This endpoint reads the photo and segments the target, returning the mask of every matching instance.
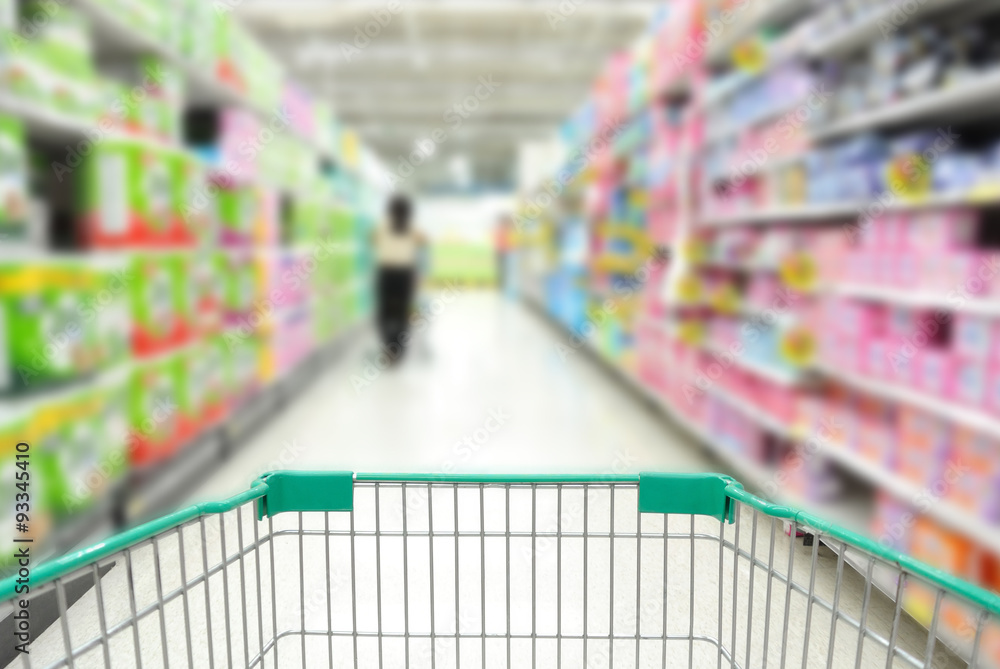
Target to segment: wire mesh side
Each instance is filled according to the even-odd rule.
[[[638,513],[638,486],[629,483],[497,484],[367,482],[356,484],[354,513],[287,513],[257,522],[252,504],[185,524],[31,592],[33,611],[48,605],[60,615],[12,667],[413,667],[528,667],[742,667],[956,667],[997,665],[997,621],[906,571],[808,528],[786,523],[738,503],[734,525],[703,517]]]
[[[639,514],[636,484],[478,484],[378,482],[356,484],[354,514],[290,514],[274,518],[274,545],[278,555],[278,650],[282,667],[593,667],[714,667],[719,657],[718,627],[719,521],[672,515],[666,528],[662,514]]]
[[[150,538],[46,585],[33,588],[26,598],[33,618],[30,653],[21,655],[10,667],[94,669],[99,668],[162,668],[246,667],[260,665],[275,630],[271,613],[271,567],[266,550],[257,550],[267,544],[266,522],[258,524],[252,502],[224,514],[200,518]],[[56,613],[55,622],[43,630],[38,627],[48,611]],[[7,603],[0,617],[12,609],[13,603]]]
[[[724,624],[723,638],[733,657],[722,666],[829,668],[854,667],[951,669],[973,665],[985,669],[1000,666],[1000,656],[987,657],[1000,649],[988,650],[988,634],[1000,631],[1000,624],[976,607],[895,565],[807,526],[772,518],[757,510],[738,504],[735,525],[725,529],[724,544],[735,568],[726,568],[732,582],[724,590],[731,617]]]

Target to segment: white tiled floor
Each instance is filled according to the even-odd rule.
[[[581,352],[561,355],[556,345],[569,343],[520,303],[507,301],[492,293],[471,292],[448,301],[438,298],[431,302],[441,313],[429,319],[429,326],[401,366],[381,373],[369,383],[365,376],[378,344],[367,333],[278,419],[268,425],[196,493],[195,499],[212,499],[243,490],[256,475],[267,469],[336,469],[369,472],[439,473],[444,471],[520,473],[637,472],[642,470],[703,471],[719,468],[682,433],[674,429],[620,387]],[[501,416],[503,425],[488,419]]]

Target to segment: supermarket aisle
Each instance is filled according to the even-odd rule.
[[[372,363],[376,345],[372,335],[361,336],[324,375],[276,420],[269,424],[196,492],[195,499],[207,499],[241,490],[260,472],[277,468],[318,468],[378,472],[634,472],[646,469],[701,471],[719,468],[689,441],[621,388],[581,352],[559,353],[560,336],[523,304],[506,301],[492,293],[467,293],[431,302],[436,314],[401,368],[380,372]]]
[[[374,346],[370,337],[360,337],[335,366],[203,485],[195,497],[216,499],[242,489],[260,472],[279,467],[414,472],[471,471],[604,473],[656,469],[687,471],[715,469],[717,465],[581,355],[559,356],[557,333],[525,307],[491,294],[467,294],[447,304],[401,369],[365,379],[366,357]],[[240,624],[228,625],[230,612],[247,611],[250,633],[256,625],[255,601],[273,612],[279,629],[297,629],[302,615],[306,629],[325,629],[329,589],[338,629],[350,629],[354,565],[343,525],[332,542],[336,563],[324,572],[323,545],[310,536],[307,549],[295,541],[298,516],[288,513],[273,522],[279,535],[272,556],[256,556],[239,565],[247,575],[215,573],[209,595],[198,584],[191,589],[190,615],[174,601],[159,626],[152,618],[138,631],[139,645],[154,660],[165,638],[192,637],[191,647],[203,654],[210,636],[218,662],[227,651],[242,657]],[[638,660],[629,634],[636,624],[659,626],[661,608],[671,622],[671,633],[684,638],[689,618],[708,631],[715,630],[720,568],[717,543],[676,541],[669,555],[670,595],[660,603],[654,598],[635,611],[632,583],[643,581],[646,594],[657,591],[665,559],[654,541],[645,546],[640,576],[626,540],[615,551],[621,559],[605,565],[607,545],[593,539],[591,566],[587,582],[593,611],[608,611],[613,582],[629,596],[613,605],[615,630],[625,638],[615,642],[616,666],[648,666],[649,659]],[[192,576],[200,571],[199,547],[213,560],[225,550],[220,544],[221,526],[210,520],[200,530],[197,524],[185,527],[182,557],[176,535],[162,540],[155,558],[148,545],[134,552],[136,598],[141,606],[155,602],[159,587],[151,569],[153,559],[169,565],[184,559]],[[357,496],[359,619],[366,630],[374,625],[374,597],[364,594],[373,581],[372,493],[364,490]],[[775,603],[774,616],[756,616],[753,630],[770,629],[769,655],[781,654],[781,630],[790,624],[793,655],[802,647],[806,600],[796,595],[790,599],[787,623],[782,620],[783,599]],[[540,548],[537,614],[540,624],[552,624],[558,605],[551,588],[555,554]],[[111,621],[128,617],[126,570],[114,568],[101,581]],[[410,574],[433,573],[440,584],[454,583],[454,567],[441,548],[440,563],[429,563],[415,536],[410,542]],[[401,582],[391,575],[401,569],[400,543],[385,539],[380,552],[387,602],[403,598]],[[93,591],[69,609],[69,627],[83,638],[98,629]],[[829,617],[817,612],[807,667],[827,666]],[[863,580],[848,569],[839,593],[842,609],[857,620],[862,606]],[[885,639],[891,627],[894,608],[888,599],[872,592],[867,624]],[[283,566],[275,574],[278,596],[249,587],[250,606],[239,583],[254,583],[259,559]],[[502,561],[484,594],[488,620],[498,620],[504,609]],[[824,548],[818,558],[824,568],[815,582],[816,595],[829,600],[835,588],[835,554]],[[756,544],[759,556],[767,554],[768,528],[780,537],[772,547],[774,565],[787,564],[789,545],[778,525],[764,525]],[[478,542],[462,545],[461,582],[480,582]],[[583,582],[578,545],[566,540],[562,578],[568,584]],[[906,618],[898,629],[900,647],[916,654],[926,641],[920,627]],[[63,647],[55,626],[32,645],[40,658],[55,660]],[[844,629],[833,652],[838,667],[854,662],[854,636]],[[129,667],[133,636],[119,633],[111,642],[111,652]],[[807,583],[810,549],[795,542],[796,582]],[[280,646],[284,666],[300,666],[300,642],[293,635]],[[751,595],[757,612],[764,610],[771,596],[764,570]],[[718,654],[709,643],[691,648],[696,666],[713,666]],[[522,542],[511,564],[519,583],[531,583]],[[592,520],[609,514],[607,492],[590,492]],[[535,647],[522,642],[509,649],[515,666],[528,666]],[[310,665],[325,666],[326,638],[309,640]],[[859,666],[885,667],[885,654],[869,643]],[[591,641],[592,667],[610,664],[610,649]],[[375,666],[377,646],[362,642],[357,651],[362,666]],[[499,666],[505,656],[502,629],[497,643],[482,666]],[[231,551],[236,521],[250,537],[249,518],[229,514],[227,534]],[[333,642],[344,667],[352,656],[349,634]],[[672,645],[667,666],[687,666],[687,649]],[[423,625],[420,585],[413,584],[414,626]],[[387,608],[383,623],[392,630],[401,626],[399,606]],[[396,638],[385,641],[386,656],[396,663],[404,656]],[[719,531],[715,520],[698,519],[699,536],[708,537]],[[728,575],[723,581],[724,611],[736,606]],[[530,590],[514,588],[515,608],[528,609]],[[397,524],[402,511],[390,504],[381,511],[387,525]],[[408,497],[406,515],[418,523],[423,505]],[[736,596],[746,607],[748,567],[739,566],[742,591]],[[503,511],[491,504],[486,523],[504,525]],[[541,527],[554,522],[554,507],[541,504]],[[524,489],[508,518],[525,518]],[[645,532],[662,533],[662,519],[645,519]],[[660,658],[660,645],[643,645],[642,657]],[[177,570],[168,570],[165,591],[179,586]],[[673,518],[671,532],[687,533],[686,518]],[[423,659],[430,647],[416,639],[411,652]],[[480,621],[466,612],[462,629],[479,629]],[[436,648],[443,658],[455,657],[446,639]],[[689,574],[697,585],[697,605],[690,606]],[[475,500],[461,512],[471,519],[478,521]],[[748,639],[747,621],[740,617],[736,635]],[[753,517],[744,508],[740,523],[749,529]],[[623,507],[636,503],[628,492],[620,492]],[[301,577],[296,567],[308,551],[307,568]],[[77,666],[101,666],[97,654]],[[749,551],[750,532],[742,532],[741,547]],[[567,659],[579,653],[583,646],[567,646]],[[294,594],[311,592],[304,608]],[[215,613],[214,625],[206,616],[202,602]],[[436,502],[435,519],[449,506]],[[569,513],[567,523],[579,522],[579,514]],[[446,592],[439,593],[442,604],[453,600]],[[553,648],[539,644],[540,658]],[[567,598],[580,592],[569,584]],[[183,643],[169,652],[183,654]],[[390,489],[382,502],[395,500]],[[960,666],[943,659],[942,667]]]

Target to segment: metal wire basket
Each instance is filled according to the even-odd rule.
[[[995,645],[1000,598],[818,518],[757,498],[731,479],[717,475],[662,475],[598,477],[407,476],[280,472],[261,477],[250,490],[227,501],[189,508],[31,570],[29,592],[20,591],[16,577],[0,584],[0,618],[10,618],[26,604],[33,614],[54,606],[56,621],[46,629],[31,629],[30,654],[18,654],[11,667],[411,667],[415,669],[459,667],[995,667],[1000,661]]]

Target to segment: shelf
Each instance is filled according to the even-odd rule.
[[[713,131],[706,131],[704,141],[706,145],[711,145],[730,138],[750,129],[787,114],[803,103],[803,99],[799,99],[777,105],[773,108],[761,113],[750,119],[735,123],[708,123],[708,127],[717,128]]]
[[[763,28],[783,26],[812,10],[812,5],[802,0],[760,0],[746,4],[750,11],[732,11],[732,23],[722,31],[721,36],[711,42],[706,55],[706,61],[711,66],[720,67],[727,64],[731,50]]]
[[[944,399],[934,397],[922,392],[912,390],[907,387],[870,378],[824,365],[819,365],[816,370],[831,378],[842,382],[864,392],[911,405],[952,421],[963,426],[1000,439],[1000,419],[991,416],[982,411],[969,409]]]
[[[84,136],[86,132],[93,130],[96,123],[64,112],[46,109],[37,103],[20,99],[7,93],[0,92],[0,113],[17,118],[23,121],[29,133],[46,139],[71,141]]]
[[[837,463],[866,481],[881,488],[899,500],[912,504],[927,493],[922,487],[905,479],[894,472],[877,463],[870,461],[840,445],[829,444],[817,452],[822,457]],[[945,499],[940,499],[920,511],[946,526],[973,539],[978,544],[987,547],[994,552],[1000,554],[1000,528],[976,516],[972,511],[961,508]]]
[[[902,6],[895,3],[883,7],[882,11],[874,10],[850,22],[835,28],[830,32],[817,35],[815,41],[810,41],[806,50],[806,55],[814,59],[839,59],[852,54],[873,43],[886,37],[880,22],[890,19],[891,11]],[[906,8],[906,21],[911,24],[936,11],[944,9],[952,9],[971,4],[973,0],[922,0],[911,13],[910,7]]]
[[[1000,67],[995,67],[989,72],[975,76],[954,85],[920,94],[869,110],[857,113],[813,132],[811,136],[814,142],[823,142],[863,131],[930,120],[966,120],[986,117],[995,112],[995,107],[1000,101]]]
[[[816,453],[819,457],[832,461],[867,482],[887,492],[897,499],[911,504],[925,494],[923,488],[881,465],[869,460],[840,444],[823,443]],[[973,539],[978,543],[1000,554],[1000,528],[945,500],[938,500],[922,512],[940,523]],[[751,404],[720,389],[714,388],[709,392],[756,422],[762,427],[776,435],[800,443],[806,441],[801,432],[762,411]]]
[[[897,305],[923,309],[942,309],[960,313],[996,317],[1000,317],[1000,300],[968,299],[958,306],[947,295],[918,290],[887,287],[852,285],[839,285],[828,288],[826,292],[839,296],[878,301]]]
[[[699,219],[702,226],[709,227],[725,227],[734,225],[824,221],[858,217],[864,205],[858,204],[832,203],[834,204],[808,205],[789,207],[778,207],[759,210],[727,214],[702,214]]]
[[[154,37],[146,35],[132,28],[111,9],[98,0],[70,0],[82,13],[89,18],[99,49],[107,53],[123,55],[153,55],[180,69],[186,78],[188,101],[197,104],[224,106],[236,106],[253,110],[259,113],[263,112],[242,93],[215,78],[203,65],[194,63],[183,57]]]
[[[719,388],[712,388],[708,392],[755,422],[765,429],[776,435],[790,439],[796,439],[795,431],[790,426],[785,424],[775,417],[770,415],[747,401]]]
[[[225,108],[235,107],[254,112],[261,121],[270,121],[281,109],[279,101],[275,101],[273,108],[260,105],[245,93],[218,79],[209,67],[202,63],[194,62],[156,39],[132,28],[113,11],[98,0],[70,0],[90,21],[99,50],[109,54],[134,56],[143,55],[154,55],[182,72],[185,80],[185,99],[188,105]],[[325,158],[336,160],[329,147],[317,147],[315,138],[303,136],[294,127],[289,131]]]

